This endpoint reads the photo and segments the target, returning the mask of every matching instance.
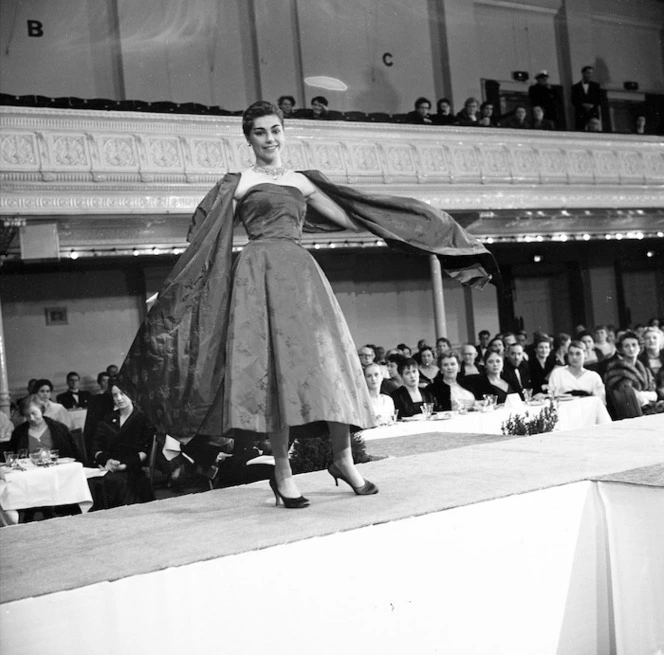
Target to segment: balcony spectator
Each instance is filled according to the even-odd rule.
[[[649,133],[647,129],[646,116],[642,114],[640,114],[635,117],[633,126],[629,133],[639,135],[644,135]]]
[[[581,342],[576,340],[569,343],[568,351],[568,364],[564,366],[557,366],[550,372],[548,382],[549,393],[553,396],[559,396],[565,394],[569,394],[577,396],[597,396],[606,404],[605,387],[599,375],[583,367],[586,355],[585,345]]]
[[[534,129],[555,129],[555,125],[558,123],[557,108],[558,99],[556,91],[549,83],[549,75],[547,70],[541,70],[535,77],[536,83],[530,86],[528,91],[530,104],[533,109],[533,115],[535,107],[540,107],[543,113],[542,120],[547,122],[548,125],[552,125],[552,127],[538,127]]]
[[[303,117],[306,118],[316,120],[337,120],[341,118],[340,112],[329,110],[329,102],[327,98],[323,96],[315,96],[311,101],[311,109],[304,113]]]
[[[392,397],[400,418],[409,417],[421,413],[423,403],[435,403],[435,398],[429,389],[419,387],[419,371],[417,362],[412,358],[408,358],[403,360],[399,366],[399,373],[403,380],[404,385],[393,392]]]
[[[532,129],[545,130],[555,130],[555,124],[550,120],[545,117],[545,113],[541,106],[535,105],[532,109],[533,118],[531,126]]]
[[[531,124],[527,117],[527,111],[525,106],[521,105],[517,105],[515,108],[512,116],[505,119],[502,123],[502,127],[514,129],[531,129]]]
[[[68,410],[82,408],[87,408],[91,396],[90,392],[80,389],[80,377],[77,372],[72,371],[67,374],[66,381],[68,387],[67,391],[57,395],[56,398],[57,402],[63,405]]]
[[[474,404],[475,396],[471,389],[467,387],[460,375],[461,362],[457,354],[451,350],[442,354],[438,361],[440,372],[428,388],[435,397],[437,408],[443,411],[447,411],[458,408],[459,404],[463,403],[467,406]]]
[[[465,100],[464,107],[457,115],[456,120],[457,124],[461,126],[477,126],[479,118],[479,102],[475,97],[470,97]]]
[[[591,117],[587,122],[585,126],[585,132],[591,132],[602,133],[602,124],[600,119],[596,117]]]
[[[437,125],[452,125],[456,124],[456,119],[454,115],[451,103],[448,98],[441,98],[437,103],[437,112],[432,117],[433,123]]]
[[[288,118],[293,116],[296,103],[295,98],[290,95],[281,95],[278,100],[278,106],[282,113],[284,118]]]
[[[593,81],[592,76],[595,69],[591,66],[584,66],[581,71],[582,79],[571,87],[571,100],[575,113],[575,129],[578,131],[601,131],[601,121],[599,121],[600,129],[595,129],[589,130],[587,126],[591,118],[601,119],[601,111],[600,106],[602,98],[602,92],[599,84]]]
[[[483,127],[497,127],[498,123],[494,115],[494,107],[493,103],[489,102],[483,102],[480,106],[479,114],[479,118],[477,122],[478,126]]]
[[[415,109],[406,115],[406,122],[413,124],[425,124],[430,125],[433,121],[430,114],[431,106],[431,101],[424,97],[418,97],[414,104]]]

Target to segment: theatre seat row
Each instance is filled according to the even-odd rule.
[[[28,95],[18,96],[6,94],[0,94],[0,105],[31,107],[45,107],[65,109],[121,111],[134,111],[160,113],[229,116],[241,116],[243,112],[227,110],[218,106],[209,106],[197,103],[178,103],[165,101],[153,102],[138,100],[115,100],[103,98],[88,99],[73,97],[63,97],[53,98],[37,95]],[[330,111],[325,120],[336,120],[378,122],[405,122],[406,114],[391,114],[383,112],[366,113],[359,111],[350,111],[346,112]],[[292,118],[308,119],[312,118],[310,110],[304,109],[293,112]]]

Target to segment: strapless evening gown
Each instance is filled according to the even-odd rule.
[[[236,428],[258,432],[266,432],[323,421],[338,422],[361,428],[374,424],[370,400],[354,343],[338,303],[324,274],[309,252],[300,245],[306,202],[300,189],[272,184],[259,184],[251,188],[238,203],[235,216],[243,223],[250,240],[240,253],[233,268],[226,354],[226,379],[223,416],[226,429]]]

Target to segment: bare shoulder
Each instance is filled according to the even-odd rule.
[[[293,171],[288,175],[292,181],[290,183],[299,189],[307,199],[317,191],[317,187],[304,175],[298,172]]]

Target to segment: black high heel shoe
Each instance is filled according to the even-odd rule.
[[[283,503],[285,508],[292,509],[296,509],[308,507],[311,502],[303,496],[295,497],[297,498],[283,496],[279,490],[275,477],[272,475],[269,480],[269,484],[275,496],[275,506],[279,505],[280,499]]]
[[[351,483],[333,462],[327,469],[329,473],[335,480],[336,485],[338,488],[338,480],[340,479],[347,483],[353,490],[355,494],[360,496],[377,494],[379,491],[378,487],[373,483],[367,480],[364,481],[364,485],[360,487],[354,487]]]

